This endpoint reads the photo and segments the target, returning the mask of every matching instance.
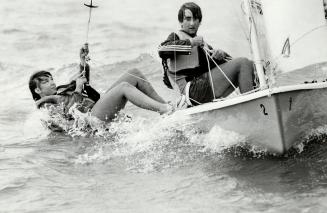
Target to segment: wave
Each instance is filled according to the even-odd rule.
[[[232,159],[233,162],[255,159],[261,159],[277,161],[282,161],[290,159],[315,158],[321,158],[327,152],[327,148],[323,148],[327,139],[327,126],[318,128],[309,133],[299,144],[283,155],[279,155],[267,152],[264,148],[251,145],[247,138],[234,132],[225,130],[217,125],[207,133],[197,127],[197,122],[190,117],[186,116],[170,116],[166,117],[160,116],[141,117],[136,115],[132,116],[127,114],[126,111],[121,111],[113,122],[109,123],[102,122],[88,114],[84,114],[77,111],[71,111],[74,121],[67,122],[64,117],[57,116],[50,118],[47,111],[41,110],[31,116],[29,124],[24,124],[27,131],[26,137],[42,140],[61,141],[60,137],[67,136],[64,142],[71,141],[75,141],[75,146],[84,147],[67,160],[74,164],[111,164],[115,162],[123,163],[126,170],[134,172],[140,172],[144,173],[153,172],[160,172],[164,170],[175,168],[175,169],[190,166],[200,161],[215,165],[222,163],[222,167],[228,165],[228,159]],[[60,134],[49,131],[47,128],[51,122],[56,122],[63,130]]]
[[[7,194],[11,192],[9,191],[12,191],[19,190],[25,186],[25,183],[13,183],[9,184],[1,187],[3,188],[0,188],[0,194]]]
[[[12,34],[21,33],[25,33],[26,31],[21,29],[13,28],[9,28],[11,29],[6,29],[2,30],[3,35],[4,34],[8,34],[8,35]]]
[[[122,111],[112,123],[106,123],[98,120],[88,114],[84,114],[74,110],[70,112],[74,118],[74,122],[67,122],[64,117],[57,116],[50,118],[46,111],[39,112],[37,120],[34,114],[32,123],[33,129],[30,124],[27,127],[35,132],[29,132],[30,136],[38,137],[44,139],[52,132],[45,128],[49,127],[51,122],[55,122],[63,130],[62,134],[65,134],[73,138],[88,138],[88,148],[74,157],[73,162],[77,164],[84,164],[109,162],[118,159],[123,159],[127,165],[127,170],[142,172],[160,171],[169,168],[183,167],[196,161],[208,158],[225,158],[229,156],[238,157],[249,159],[256,158],[276,158],[278,159],[291,156],[296,156],[304,151],[298,147],[310,147],[309,138],[315,138],[316,142],[322,135],[327,133],[326,128],[318,130],[289,152],[283,155],[277,155],[269,153],[263,148],[250,145],[245,137],[234,132],[225,130],[217,125],[208,132],[204,132],[196,127],[196,122],[190,117],[181,117],[173,116],[165,117],[159,116],[151,118],[131,116]],[[40,125],[40,120],[42,120],[43,125]]]
[[[118,31],[124,32],[125,35],[125,32],[134,33],[145,34],[147,34],[153,31],[152,30],[151,28],[146,29],[145,26],[140,27],[136,27],[132,25],[128,24],[127,24],[123,22],[115,21],[117,22],[112,23],[112,28],[116,29]],[[104,27],[103,24],[102,27]]]

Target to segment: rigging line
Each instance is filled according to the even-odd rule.
[[[92,10],[93,8],[97,8],[98,6],[93,5],[93,4],[92,0],[90,2],[90,4],[85,4],[85,3],[83,4],[87,7],[89,7],[89,16],[87,26],[86,36],[86,40],[85,45],[88,45],[88,37],[90,25],[91,19]],[[88,58],[87,57],[87,53],[85,56],[85,62],[83,66],[83,72],[85,76],[85,72],[86,62],[87,61],[90,59]]]
[[[327,27],[327,25],[325,24],[315,27],[308,31],[304,33],[295,40],[294,42],[290,43],[289,47],[290,45],[290,47],[294,46],[294,45],[306,36],[314,31],[315,31],[321,28]],[[271,60],[275,61],[279,60],[279,59],[283,54],[281,53],[279,54],[274,57],[272,57],[273,59]],[[269,66],[273,65],[272,64],[271,62]]]
[[[214,60],[214,58],[209,54],[209,50],[205,48],[203,48],[206,54],[212,61],[215,65],[220,71],[226,79],[236,91],[237,88],[236,87],[231,81],[228,77],[220,67]]]
[[[176,82],[173,82],[177,84],[176,81],[177,83],[177,58],[176,53],[177,55],[176,51],[176,47],[174,47],[174,81]],[[174,45],[176,42],[176,35],[174,32]],[[168,80],[169,78],[168,74],[167,72]],[[180,87],[178,85],[176,86]],[[175,92],[174,88],[173,89]],[[181,90],[180,92],[182,92]]]
[[[150,81],[148,80],[135,75],[128,72],[124,73],[127,74],[136,78],[144,81],[148,83],[150,83]],[[97,63],[93,63],[95,64],[98,63],[102,64],[102,66],[106,65],[103,63],[94,61],[94,60],[92,61]]]
[[[141,80],[145,82],[159,86],[162,86],[157,83],[152,83],[148,80],[135,75],[128,72],[125,73],[131,76]],[[92,60],[92,61],[94,65],[101,64],[99,65],[104,66],[107,65],[101,62],[96,60]],[[199,105],[203,104],[202,103],[196,100],[191,98],[191,97],[188,98],[191,100],[195,103]],[[182,95],[180,93],[173,89],[172,91],[176,94],[178,95]],[[176,71],[174,76],[175,78],[175,82],[177,78]],[[174,51],[175,60],[176,62],[176,51]],[[177,67],[176,64],[175,62],[175,64],[175,71]],[[175,41],[176,40],[175,38],[175,34],[174,37]],[[177,101],[176,99],[176,103],[177,105]]]
[[[144,81],[148,83],[150,83],[150,81],[141,77],[135,75],[128,72],[125,73],[136,78]]]
[[[312,33],[312,32],[324,27],[327,27],[327,25],[325,24],[315,27],[307,32],[306,32],[299,37],[293,42],[289,45],[292,46],[304,37],[311,33]]]
[[[253,7],[251,2],[247,2],[250,4],[249,7],[249,14],[250,22],[252,22],[253,24],[250,23],[250,30],[249,34],[250,40],[249,39],[250,43],[252,43],[251,36],[251,35],[253,32],[256,33],[256,36],[259,37],[258,34],[257,23],[254,15],[253,14]],[[253,30],[254,28],[254,32]]]
[[[85,6],[88,7],[89,7],[89,15],[87,27],[86,36],[86,43],[88,42],[88,38],[89,30],[91,19],[92,10],[93,8],[97,8],[98,6],[93,5],[92,0],[91,1],[89,5],[84,3]]]
[[[128,72],[125,73],[136,78],[144,81],[151,84],[156,85],[160,87],[161,87],[161,84],[157,83],[152,83],[148,80],[135,75]],[[98,61],[92,60],[94,65],[97,65],[97,63],[101,65],[101,66],[105,66],[105,64],[103,63]],[[198,104],[201,105],[202,103],[196,100],[191,98],[190,96],[189,99],[193,101],[193,102]],[[174,89],[172,90],[175,94],[180,95],[180,93],[176,91]]]
[[[152,83],[148,80],[135,75],[127,72],[125,73],[127,74],[134,77],[144,81],[151,84],[155,84],[157,83]],[[189,99],[193,101],[198,104],[203,104],[199,102],[189,97]],[[179,95],[180,95],[180,93],[174,90],[173,91],[173,92]],[[176,99],[176,103],[177,105],[177,101]],[[158,83],[157,85],[159,85]]]
[[[252,26],[253,25],[249,24],[248,35],[247,33],[239,15],[237,12],[237,11],[233,2],[234,1],[230,2],[232,6],[233,10],[233,11],[236,15],[238,19],[238,22],[243,32],[245,38],[248,42],[247,43],[249,46],[250,53],[253,54],[253,52],[251,47],[252,39],[251,41]],[[246,13],[244,7],[244,1],[242,1],[240,5],[241,11],[242,13],[243,11],[243,15],[246,16]],[[256,87],[258,86],[257,82],[258,80],[258,76],[255,72],[255,79]],[[255,19],[254,21],[252,17],[249,21],[251,22],[252,21],[255,25]],[[253,65],[255,69],[255,65],[253,63]],[[252,14],[251,12],[251,16],[253,16]],[[262,61],[259,62],[262,63]],[[250,18],[249,16],[248,18]]]
[[[157,83],[152,83],[148,80],[132,74],[127,72],[125,73],[127,74],[134,77],[139,79],[157,86],[161,87],[161,84]],[[99,65],[104,66],[107,65],[101,62],[96,60],[92,60],[92,61],[95,66]],[[198,100],[192,99],[190,96],[189,99],[198,104],[200,105],[203,103],[196,101]],[[174,89],[172,90],[175,94],[180,95],[180,93],[176,91]]]
[[[258,33],[259,32],[257,24],[257,20],[253,14],[253,7],[252,2],[253,4],[252,0],[249,7],[250,8],[249,13],[251,14],[249,14],[251,19],[249,20],[254,23],[252,24],[250,24],[250,43],[252,42],[251,37],[251,35],[253,32],[256,33],[257,38],[258,37],[260,37]],[[264,66],[265,61],[264,60],[261,56],[260,58],[262,59],[258,60],[253,60],[255,64],[259,64],[258,63],[262,65],[263,68]],[[256,12],[258,12],[258,8],[257,7],[255,8]],[[269,75],[268,77],[268,81],[270,81]],[[254,28],[254,32],[252,28],[252,26]],[[252,48],[251,49],[252,51]]]
[[[92,9],[90,6],[89,13],[89,17],[87,25],[86,38],[86,44],[88,41],[89,28],[90,24],[91,16]]]
[[[259,28],[261,27],[256,25],[259,22],[258,15],[256,16],[255,17],[254,12],[259,15],[263,15],[262,11],[261,4],[257,2],[254,0],[247,0],[243,1],[243,6],[244,8],[244,4],[248,4],[248,14],[244,11],[249,20],[249,33],[250,39],[249,41],[251,45],[252,43],[252,33],[255,33],[255,37],[257,38],[258,46],[260,46],[260,41],[259,37],[261,37],[261,33],[260,35],[259,33],[258,26]],[[255,76],[255,79],[260,79],[257,67],[257,65],[259,69],[259,65],[263,70],[266,66],[265,65],[265,61],[262,57],[259,48],[258,50],[259,58],[256,60],[254,60],[256,58],[254,54],[254,48],[252,44],[251,46],[251,51],[252,53],[254,65],[256,72],[254,72]],[[267,77],[267,79],[263,79],[264,82],[268,82],[270,85],[273,81],[270,75],[263,75]],[[257,83],[255,81],[256,85],[257,87]],[[256,41],[254,41],[255,45]]]
[[[174,54],[174,81],[177,82],[177,61],[176,63],[177,59],[176,46],[174,46],[174,52],[173,50]],[[189,97],[188,97],[189,99],[198,104],[202,104],[201,103]],[[179,92],[175,91],[174,87],[173,89],[174,93],[179,94],[177,95],[182,95]],[[174,32],[174,42],[176,42],[176,35]],[[175,104],[177,105],[177,99]],[[181,90],[180,92],[182,92]],[[169,77],[168,78],[169,80]]]
[[[125,73],[127,74],[134,77],[144,81],[150,83],[150,81],[146,79],[140,77],[127,72]],[[97,63],[101,65],[101,66],[105,66],[105,64],[101,62],[93,60],[93,64],[95,64],[96,66]]]
[[[107,66],[106,65],[106,64],[101,62],[97,60],[91,59],[93,60],[89,62],[91,62],[95,65]]]
[[[208,67],[208,72],[211,86],[213,95],[213,99],[216,99],[215,91],[212,77],[210,66],[209,57],[208,59],[208,54],[206,54],[206,58]],[[208,48],[207,46],[206,48]]]
[[[250,40],[250,36],[248,36],[245,28],[243,25],[243,24],[239,15],[237,12],[237,11],[233,2],[233,0],[229,3],[231,3],[233,10],[233,12],[236,16],[239,24],[246,39],[249,40]],[[242,6],[243,3],[241,3],[241,9],[244,13]]]
[[[245,31],[245,36],[249,43],[248,43],[250,48],[251,54],[253,54],[251,45],[252,41],[251,40],[252,26],[253,25],[249,24],[249,29],[248,36]],[[250,20],[250,16],[248,16],[244,8],[244,6],[245,2],[243,0],[241,3],[241,9],[243,13],[243,15],[247,17],[249,20],[250,23],[252,20],[251,18]],[[242,27],[242,24],[241,25]]]
[[[174,61],[175,59],[174,64],[175,71],[174,74],[175,82],[177,82],[177,61],[176,63],[177,59],[177,56],[176,49],[173,50],[175,50],[174,53]],[[200,102],[196,100],[191,98],[192,97],[188,97],[188,99],[193,101],[194,102],[200,105],[201,104]],[[176,35],[174,32],[174,43],[176,40]],[[174,92],[180,94],[178,95],[182,95],[176,91],[173,89]],[[182,92],[181,90],[180,92]],[[185,88],[184,89],[185,91]],[[215,99],[215,96],[214,97]]]

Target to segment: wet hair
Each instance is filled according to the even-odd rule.
[[[185,13],[185,10],[188,9],[192,12],[194,19],[199,19],[200,23],[202,20],[202,14],[201,9],[198,5],[193,2],[186,2],[188,3],[184,3],[179,10],[178,15],[178,19],[180,23],[183,22]]]
[[[31,76],[29,80],[29,88],[32,95],[34,101],[36,101],[40,99],[41,98],[40,95],[35,92],[35,89],[39,87],[40,83],[40,82],[42,79],[42,77],[52,77],[51,73],[47,71],[41,70],[43,71],[38,71],[31,75]]]

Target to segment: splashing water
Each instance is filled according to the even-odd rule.
[[[107,161],[113,158],[124,158],[128,164],[128,170],[136,170],[149,171],[179,166],[183,165],[211,154],[215,154],[220,153],[233,146],[242,145],[246,139],[242,136],[234,132],[227,131],[217,126],[207,133],[202,131],[196,127],[196,122],[191,117],[175,116],[169,116],[167,117],[159,116],[152,120],[142,117],[136,117],[132,118],[123,111],[118,114],[115,120],[110,123],[103,122],[92,116],[88,113],[82,113],[75,108],[77,107],[72,107],[69,112],[73,120],[68,121],[63,111],[61,106],[47,109],[43,109],[39,112],[33,114],[34,122],[30,123],[28,127],[35,124],[38,119],[40,124],[35,130],[42,133],[43,137],[51,132],[44,129],[60,130],[65,134],[74,138],[92,138],[91,142],[93,145],[83,153],[76,156],[75,163],[84,164]],[[39,131],[41,127],[44,131]],[[35,132],[30,132],[31,136]]]
[[[247,145],[247,138],[216,126],[208,132],[200,131],[192,118],[148,117],[150,113],[127,106],[126,111],[132,114],[132,119],[123,112],[110,124],[97,121],[85,114],[73,114],[77,120],[68,122],[64,117],[51,117],[46,110],[32,111],[33,103],[27,84],[29,75],[39,69],[51,71],[58,85],[63,84],[79,69],[78,51],[83,42],[88,13],[77,0],[54,1],[46,0],[13,1],[8,1],[0,8],[2,17],[0,38],[3,42],[0,65],[1,79],[0,132],[1,174],[0,185],[0,211],[15,212],[95,212],[149,212],[207,212],[217,212],[217,207],[227,212],[302,212],[324,212],[326,206],[327,164],[326,160],[327,146],[323,143],[326,132],[322,129],[306,143],[288,157],[271,156],[261,149]],[[92,16],[93,21],[90,31],[90,50],[92,74],[91,83],[98,91],[103,92],[127,70],[137,68],[145,74],[161,96],[168,100],[175,96],[162,84],[162,69],[156,48],[172,32],[179,28],[176,12],[184,1],[124,0],[120,1],[99,1],[100,8]],[[212,46],[225,50],[234,57],[250,57],[250,51],[246,37],[239,24],[243,17],[239,1],[197,1],[203,10],[204,18],[199,32]],[[65,131],[56,134],[48,129],[50,119]]]
[[[167,168],[176,167],[180,167],[196,160],[199,160],[209,155],[215,155],[232,154],[235,156],[246,156],[252,158],[259,158],[277,155],[268,153],[266,149],[248,144],[246,137],[235,132],[225,130],[219,126],[215,126],[208,132],[204,132],[196,127],[196,123],[191,117],[185,116],[171,116],[165,117],[159,116],[154,119],[150,119],[142,117],[132,117],[123,111],[119,112],[116,118],[110,123],[103,122],[92,116],[88,113],[81,113],[74,105],[69,112],[73,120],[67,120],[67,116],[63,113],[63,109],[59,106],[41,110],[32,114],[33,119],[28,119],[25,126],[29,129],[33,129],[35,131],[27,131],[29,136],[43,138],[52,132],[48,129],[56,130],[60,130],[65,134],[74,138],[91,138],[89,148],[75,157],[74,163],[80,164],[84,164],[104,162],[117,158],[124,159],[127,164],[127,170],[132,170],[145,172],[161,170]],[[284,156],[294,155],[302,152],[311,141],[322,141],[327,132],[327,127],[320,127],[308,133],[307,137]]]

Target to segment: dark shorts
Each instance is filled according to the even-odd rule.
[[[209,102],[213,100],[213,95],[208,72],[194,78],[191,82],[189,92],[189,96],[190,100],[193,105],[197,105]]]

